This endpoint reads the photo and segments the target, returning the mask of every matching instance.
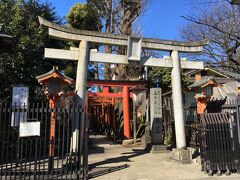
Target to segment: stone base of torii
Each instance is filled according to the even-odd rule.
[[[179,53],[197,53],[202,51],[204,45],[205,45],[209,42],[205,40],[196,42],[184,42],[155,39],[151,39],[133,36],[110,34],[100,32],[72,29],[52,23],[40,17],[39,18],[40,24],[48,28],[49,35],[53,38],[68,41],[79,42],[79,48],[70,48],[70,50],[49,49],[45,48],[45,58],[68,60],[78,61],[76,83],[76,91],[77,95],[76,99],[76,103],[85,106],[87,79],[87,67],[89,62],[96,62],[116,64],[136,64],[144,66],[167,67],[172,68],[172,85],[174,116],[176,137],[177,153],[178,159],[181,160],[186,156],[185,152],[189,153],[186,147],[185,131],[184,127],[183,108],[182,96],[181,77],[181,68],[188,69],[203,69],[203,62],[187,61],[180,61]],[[123,46],[127,48],[127,55],[121,55],[101,53],[94,51],[90,51],[89,47],[89,43],[104,45]],[[171,55],[169,59],[148,57],[141,57],[142,49],[166,51],[170,52]],[[82,113],[80,131],[84,133],[84,113]],[[83,134],[81,132],[80,136],[81,140],[83,140]],[[80,153],[82,150],[82,143],[80,146]]]

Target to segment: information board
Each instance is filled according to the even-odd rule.
[[[40,122],[20,122],[19,132],[19,136],[22,137],[36,136],[40,136]]]
[[[13,87],[12,98],[12,108],[14,108],[19,109],[15,112],[12,112],[11,119],[11,127],[16,127],[20,124],[19,123],[24,121],[27,117],[27,112],[19,112],[21,111],[19,110],[23,108],[27,108],[28,104],[28,100],[29,88],[27,87],[21,87],[23,86],[15,87],[17,86]]]

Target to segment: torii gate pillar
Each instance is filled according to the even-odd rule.
[[[124,119],[123,117],[124,125],[124,136],[126,139],[130,139],[130,117],[129,102],[129,90],[127,86],[123,86],[123,113]]]
[[[173,103],[175,124],[176,144],[178,149],[186,148],[186,140],[185,133],[183,109],[182,91],[181,82],[180,60],[179,58],[178,51],[174,50],[171,53],[171,57],[173,62],[173,66],[171,74],[172,85],[172,89]]]
[[[89,57],[89,47],[88,42],[83,40],[83,41],[80,42],[79,47],[79,54],[77,67],[76,84],[75,90],[77,95],[75,97],[75,107],[78,107],[79,105],[83,108],[85,107],[87,82],[87,76]],[[80,151],[79,149],[80,154],[82,154],[83,138],[84,135],[85,115],[83,111],[80,118],[78,113],[76,114],[75,119],[74,126],[76,131],[80,130],[80,140],[81,138],[80,145]],[[73,144],[73,151],[77,151],[78,147],[77,148],[78,143],[74,144],[76,145]],[[79,129],[79,124],[80,126],[81,129]]]
[[[83,41],[80,42],[79,49],[79,54],[77,67],[76,84],[76,88],[75,86],[76,93],[78,96],[79,100],[79,104],[81,105],[85,105],[86,94],[87,82],[87,73],[88,69],[89,55],[89,47],[88,42],[83,40]]]

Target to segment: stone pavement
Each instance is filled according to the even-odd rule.
[[[89,156],[89,164],[90,168],[89,175],[90,179],[105,180],[176,180],[180,179],[189,180],[199,180],[224,179],[235,180],[240,179],[240,174],[231,174],[229,177],[224,174],[220,176],[213,175],[215,176],[210,177],[206,174],[200,170],[202,168],[198,162],[194,162],[191,164],[180,165],[177,161],[171,159],[171,152],[158,154],[147,153],[140,147],[123,147],[122,145],[109,143],[103,136],[98,135],[92,136],[94,135],[90,136],[91,148],[92,146]]]

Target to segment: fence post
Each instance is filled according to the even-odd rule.
[[[83,174],[84,180],[87,180],[88,178],[88,148],[89,132],[89,123],[88,114],[85,115],[86,121],[84,131],[84,150],[83,148],[84,153],[83,158]]]
[[[240,96],[237,96],[236,107],[237,117],[237,121],[236,119],[237,123],[237,126],[238,140],[240,144],[240,126],[239,122],[240,118],[240,111],[239,113],[240,109]]]

